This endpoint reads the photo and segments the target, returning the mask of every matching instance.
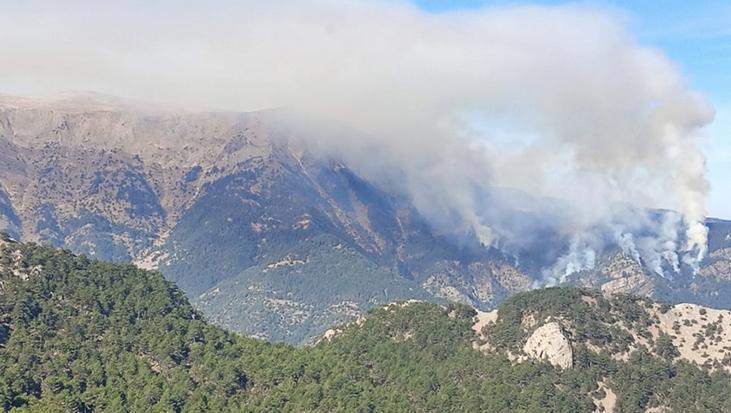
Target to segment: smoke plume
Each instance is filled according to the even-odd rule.
[[[63,89],[93,90],[135,98],[238,110],[286,107],[308,117],[331,119],[359,132],[347,135],[309,131],[315,146],[344,159],[368,179],[408,196],[437,229],[477,237],[484,245],[520,245],[528,232],[517,223],[505,224],[516,211],[527,216],[552,217],[558,212],[557,230],[571,239],[568,251],[546,276],[555,280],[570,272],[592,267],[600,250],[612,243],[660,273],[681,263],[696,263],[706,252],[705,200],[708,189],[698,138],[702,128],[712,120],[714,109],[688,86],[676,66],[659,51],[639,44],[627,30],[625,18],[615,11],[581,6],[497,7],[432,15],[403,2],[274,0],[266,2],[151,2],[132,6],[85,3],[27,2],[8,7],[0,18],[1,85],[7,92],[41,94]],[[485,197],[496,188],[515,188],[533,196],[534,201],[519,202],[517,195]],[[663,208],[679,212],[653,216],[646,208]]]

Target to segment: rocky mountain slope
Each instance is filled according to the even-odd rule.
[[[658,356],[678,362],[687,361],[711,370],[731,370],[731,311],[713,309],[686,303],[674,305],[626,295],[616,295],[581,289],[549,289],[539,292],[524,293],[511,298],[498,309],[488,312],[478,312],[473,328],[481,337],[475,344],[476,348],[486,352],[503,351],[514,360],[523,361],[529,358],[544,359],[556,367],[572,368],[578,360],[576,354],[587,351],[608,356],[614,360],[626,361],[642,351],[654,352]]]
[[[69,96],[52,99],[28,99],[5,96],[0,97],[0,230],[24,240],[45,243],[106,260],[131,261],[144,268],[158,269],[183,289],[193,301],[211,320],[242,333],[291,342],[308,341],[337,322],[352,319],[373,306],[397,299],[412,298],[465,303],[486,310],[515,293],[531,289],[543,279],[541,271],[550,257],[568,248],[568,240],[539,225],[543,237],[521,251],[507,253],[437,231],[415,209],[408,198],[387,191],[362,178],[340,160],[316,155],[297,138],[299,132],[268,113],[207,112],[154,107],[100,96]],[[617,292],[639,293],[665,299],[731,307],[727,292],[731,282],[731,222],[710,220],[711,254],[696,277],[686,273],[664,278],[613,250],[605,252],[594,270],[572,274],[566,283]],[[532,219],[517,207],[516,220]]]
[[[299,348],[240,337],[207,324],[188,302],[183,293],[156,272],[148,272],[131,265],[97,262],[62,251],[1,239],[0,244],[0,407],[3,411],[84,412],[310,411],[497,412],[655,412],[659,411],[714,412],[731,410],[731,377],[728,372],[731,346],[728,335],[731,312],[686,305],[674,306],[623,295],[611,295],[585,290],[552,288],[520,294],[505,301],[495,313],[481,313],[460,304],[439,305],[411,300],[374,308],[356,322],[338,327],[315,345]]]

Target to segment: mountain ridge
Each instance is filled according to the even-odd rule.
[[[297,348],[238,336],[208,324],[190,304],[184,293],[156,272],[141,270],[133,265],[99,262],[65,251],[21,243],[2,236],[0,240],[0,405],[4,411],[163,411],[186,412],[209,411],[401,411],[586,412],[607,411],[640,412],[657,411],[712,412],[731,408],[731,377],[724,362],[687,361],[671,339],[643,339],[656,324],[652,311],[671,315],[680,308],[626,295],[608,296],[589,290],[553,288],[519,294],[502,303],[491,322],[476,328],[485,315],[461,304],[436,304],[411,300],[375,307],[356,323],[344,325],[315,345]],[[730,353],[728,330],[715,324],[716,314],[724,314],[724,324],[731,320],[731,312],[695,307],[698,323],[680,327],[703,331],[704,345]],[[571,347],[570,365],[551,364],[554,346],[533,345],[537,332],[563,335]],[[558,321],[565,323],[549,332],[543,327]],[[626,348],[633,349],[626,357],[614,357]],[[484,348],[486,338],[494,349]]]
[[[488,310],[511,295],[546,283],[542,270],[550,258],[568,249],[569,241],[556,232],[551,221],[541,221],[522,208],[532,198],[503,189],[483,196],[488,207],[492,198],[510,198],[517,208],[513,220],[529,222],[535,230],[530,244],[515,254],[480,245],[476,239],[458,239],[434,228],[406,197],[390,192],[363,178],[338,159],[310,152],[296,130],[281,123],[270,113],[253,113],[135,110],[113,105],[100,107],[91,101],[65,111],[62,99],[39,104],[31,98],[15,105],[2,98],[0,106],[0,228],[23,240],[45,243],[103,259],[136,263],[144,268],[158,269],[180,286],[207,315],[242,333],[297,342],[312,340],[336,322],[345,321],[387,300],[383,290],[401,291],[397,297],[457,301]],[[665,278],[611,250],[603,252],[595,269],[571,274],[565,284],[647,294],[663,299],[706,303],[728,308],[727,295],[731,265],[731,222],[709,219],[711,253],[696,277],[685,273]],[[341,274],[354,282],[381,273],[370,293],[344,283],[340,290],[325,294],[319,286],[287,297],[287,289],[296,285],[322,286],[323,270],[349,260],[359,264]],[[295,334],[300,316],[279,318],[275,309],[280,300],[289,300],[292,308],[318,308],[325,303],[335,309],[336,316]],[[307,264],[267,268],[289,257]],[[270,322],[252,323],[244,316],[253,311]],[[212,298],[216,288],[224,292]]]

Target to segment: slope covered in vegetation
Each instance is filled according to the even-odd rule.
[[[561,262],[571,254],[580,206],[506,187],[466,187],[481,220],[500,240],[486,249],[466,220],[460,219],[453,197],[429,190],[435,202],[427,202],[408,193],[414,186],[397,166],[370,162],[366,169],[357,160],[383,157],[344,157],[321,142],[324,136],[367,142],[371,138],[327,120],[315,120],[287,110],[240,113],[152,106],[109,96],[76,94],[50,98],[0,96],[0,230],[20,239],[63,248],[101,260],[132,263],[160,271],[186,293],[191,302],[213,324],[239,334],[295,344],[310,343],[335,323],[351,321],[370,309],[402,298],[460,302],[482,310],[492,309],[510,296],[545,282],[545,271],[563,273]],[[625,234],[614,234],[615,227],[590,230],[604,248],[597,248],[593,266],[562,279],[563,285],[642,295],[656,299],[731,309],[731,221],[708,219],[708,255],[697,272],[685,264],[676,273],[671,262],[665,262],[665,276],[658,273],[655,259],[638,260],[631,251],[616,244],[619,235],[638,241],[657,233],[663,222],[676,222],[667,211],[635,211],[647,219],[623,223]],[[441,182],[440,172],[423,182]]]
[[[481,340],[473,329],[476,312],[467,306],[404,302],[372,310],[363,320],[342,327],[315,346],[298,348],[239,337],[207,324],[188,302],[183,293],[156,272],[143,271],[131,265],[100,263],[62,251],[4,240],[0,251],[0,407],[4,410],[107,412],[297,411],[532,412],[589,412],[599,409],[608,391],[616,395],[615,411],[640,412],[658,406],[682,412],[731,410],[731,381],[723,369],[704,368],[639,346],[625,361],[611,357],[611,352],[575,351],[573,367],[559,368],[535,358],[515,359],[527,333],[513,329],[511,323],[521,319],[528,308],[537,305],[556,316],[573,316],[576,309],[588,328],[604,314],[580,306],[584,295],[578,290],[552,289],[521,295],[505,303],[494,327],[495,351],[482,352],[474,348]],[[626,316],[630,318],[641,302],[627,297]],[[614,331],[601,331],[605,341],[615,341]],[[620,305],[613,315],[621,318]]]

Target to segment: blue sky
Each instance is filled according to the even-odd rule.
[[[708,129],[705,145],[707,157],[708,176],[712,187],[709,202],[709,211],[712,216],[731,218],[731,2],[710,0],[665,0],[661,1],[647,0],[626,0],[578,2],[545,1],[425,0],[414,0],[421,8],[437,13],[460,9],[508,5],[553,4],[582,4],[610,9],[625,16],[630,29],[642,43],[662,49],[680,68],[693,87],[705,94],[716,108],[716,119]]]

